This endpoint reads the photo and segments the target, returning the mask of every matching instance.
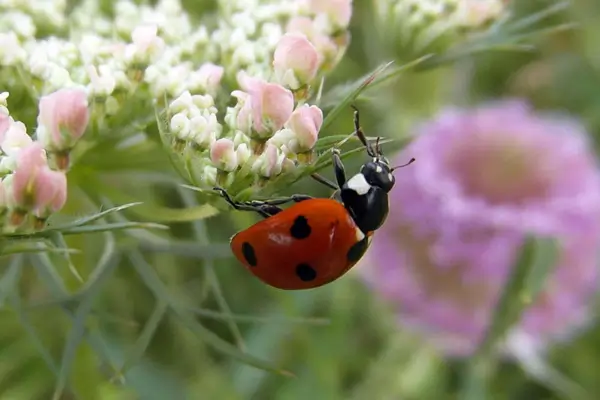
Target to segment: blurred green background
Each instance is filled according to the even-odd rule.
[[[176,175],[163,149],[154,141],[127,153],[109,147],[88,156],[69,174],[69,201],[61,216],[68,219],[97,211],[97,203],[107,207],[142,200],[144,204],[119,214],[133,220],[163,222],[180,218],[183,222],[170,222],[170,233],[139,231],[117,233],[113,239],[102,233],[67,237],[69,247],[83,250],[70,258],[72,263],[86,280],[105,254],[104,273],[95,277],[83,295],[61,301],[53,274],[58,274],[74,288],[78,286],[63,259],[49,255],[57,270],[48,269],[42,256],[2,258],[2,322],[0,330],[0,400],[51,399],[58,377],[71,377],[61,399],[275,399],[279,400],[456,399],[463,363],[444,359],[418,337],[400,327],[391,311],[351,275],[317,290],[294,293],[269,288],[244,271],[231,256],[227,238],[258,220],[253,214],[227,211],[212,217],[189,222],[172,209],[199,206],[196,194],[172,184],[171,178]],[[363,125],[368,134],[399,138],[408,134],[413,123],[431,116],[443,105],[467,105],[504,97],[525,97],[540,109],[564,110],[582,119],[600,146],[600,1],[577,0],[568,11],[545,22],[550,25],[577,21],[578,28],[536,39],[534,52],[488,52],[428,71],[408,73],[359,99]],[[327,80],[328,87],[355,80],[390,59],[406,62],[393,46],[379,39],[371,0],[354,0],[351,44],[344,59]],[[590,398],[600,398],[600,326],[594,326],[573,340],[551,349],[549,363],[565,378],[584,388]],[[504,363],[494,372],[488,391],[490,399],[565,399],[549,382],[531,377],[515,364]],[[220,338],[296,376],[291,377],[260,370],[219,349]],[[344,134],[352,131],[351,109],[346,110],[322,135]],[[517,12],[525,16],[556,2],[537,0],[516,1]],[[327,196],[329,192],[307,178],[288,191]],[[188,10],[204,10],[215,5],[189,0],[184,2]],[[363,159],[355,157],[346,168],[354,171]],[[118,371],[127,359],[122,376]]]

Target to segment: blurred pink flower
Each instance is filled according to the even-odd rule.
[[[535,114],[525,103],[506,101],[470,110],[448,110],[420,128],[416,139],[395,158],[396,164],[414,156],[417,161],[410,167],[396,172],[396,185],[390,194],[391,212],[388,220],[376,237],[359,273],[369,286],[394,307],[402,323],[424,333],[446,353],[461,356],[470,354],[482,338],[503,285],[511,269],[526,234],[551,235],[559,239],[561,253],[557,266],[537,300],[528,308],[512,334],[542,345],[575,331],[586,319],[591,299],[598,288],[597,250],[600,239],[600,179],[595,158],[582,127],[567,119]]]
[[[86,92],[81,89],[61,89],[39,99],[39,107],[37,137],[47,150],[60,152],[70,150],[75,143],[83,134],[87,127],[89,119],[89,112]]]
[[[43,218],[53,212],[59,211],[64,205],[66,201],[67,183],[65,174],[61,172],[53,171],[48,167],[45,151],[39,142],[34,142],[24,148],[17,154],[16,169],[13,176],[11,188],[12,199],[16,207],[20,209],[32,210],[36,216]]]
[[[292,92],[280,85],[274,83],[270,83],[263,80],[240,73],[237,77],[241,87],[244,92],[236,94],[243,99],[244,103],[238,115],[238,123],[242,126],[247,124],[248,118],[251,117],[253,133],[256,133],[260,137],[269,137],[276,131],[280,129],[289,118],[294,108],[294,98]],[[242,94],[247,93],[246,97]]]
[[[319,55],[316,49],[303,33],[297,32],[285,34],[278,43],[274,53],[273,62],[274,71],[278,81],[294,90],[298,89],[304,85],[311,82],[316,76],[319,63]]]

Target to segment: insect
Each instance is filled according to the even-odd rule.
[[[286,198],[261,201],[235,202],[223,188],[214,188],[234,209],[258,212],[264,219],[233,236],[229,241],[233,254],[253,275],[272,287],[287,290],[311,289],[327,284],[341,277],[359,261],[369,247],[374,231],[381,227],[389,212],[388,192],[393,188],[395,182],[393,170],[413,163],[414,158],[404,165],[392,168],[382,153],[377,139],[375,146],[368,142],[360,126],[358,109],[354,108],[355,133],[365,148],[371,160],[360,167],[360,172],[347,179],[338,147],[332,148],[333,166],[337,185],[318,174],[313,176],[316,180],[334,190],[334,198],[315,198],[301,193]],[[284,210],[278,206],[291,202],[296,203]]]

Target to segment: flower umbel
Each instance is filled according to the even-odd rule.
[[[32,140],[22,122],[14,120],[9,114],[0,113],[0,230],[5,232],[34,230],[42,228],[49,217],[63,208],[67,197],[67,179],[64,172],[53,170],[48,163],[48,147],[62,143],[73,143],[82,135],[87,123],[87,109],[83,110],[86,96],[66,90],[41,99],[39,121],[48,125],[38,127],[38,134],[41,129],[47,129],[43,135],[44,140]],[[65,107],[61,111],[56,107]],[[53,133],[51,129],[60,129]]]
[[[420,128],[418,138],[403,151],[420,161],[396,176],[396,185],[391,194],[392,210],[388,221],[375,241],[361,270],[368,285],[394,306],[403,323],[424,332],[448,354],[467,355],[474,350],[485,332],[493,309],[525,237],[530,234],[556,237],[559,242],[560,254],[557,266],[539,297],[527,310],[513,332],[542,346],[554,339],[571,332],[585,320],[591,297],[598,289],[597,248],[600,238],[600,179],[593,154],[583,129],[570,119],[535,114],[525,103],[507,101],[470,110],[447,110]]]
[[[376,0],[375,4],[380,20],[379,26],[384,40],[390,39],[394,46],[401,46],[410,53],[423,54],[427,51],[445,49],[462,40],[465,35],[483,31],[493,22],[499,19],[506,11],[506,1],[500,0]]]

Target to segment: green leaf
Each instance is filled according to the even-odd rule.
[[[535,49],[530,43],[522,44],[535,38],[573,29],[577,24],[569,23],[536,29],[531,29],[534,25],[549,17],[562,11],[569,7],[569,2],[560,2],[538,12],[513,22],[502,20],[498,26],[493,26],[486,32],[463,42],[459,45],[444,52],[429,58],[417,66],[416,70],[421,71],[440,66],[477,53],[492,51],[531,51]]]
[[[206,273],[206,277],[211,287],[217,302],[222,311],[227,314],[231,314],[231,311],[222,291],[219,281],[214,269],[214,265],[211,259],[204,259],[204,268]],[[203,221],[198,220],[193,222],[194,236],[197,242],[201,245],[208,245],[209,241],[205,225]],[[240,349],[245,351],[245,346],[241,331],[234,320],[229,320],[227,323],[231,333]],[[192,194],[179,188],[179,192],[184,204],[188,207],[192,207],[196,205],[195,199],[190,195]]]
[[[209,204],[194,205],[184,208],[171,208],[149,203],[145,203],[132,209],[131,213],[136,215],[142,218],[151,220],[154,222],[187,222],[211,217],[219,213],[218,209]],[[128,202],[134,198],[120,190],[115,189],[110,186],[99,183],[101,187],[100,191],[116,202]],[[171,182],[178,186],[177,182]]]
[[[223,259],[233,257],[229,243],[212,243],[204,245],[200,244],[196,241],[191,240],[187,241],[173,239],[171,240],[142,240],[139,244],[139,248],[146,252],[167,253],[182,257],[200,259]]]
[[[21,275],[22,261],[22,256],[16,256],[11,259],[6,271],[0,280],[0,305],[4,303],[5,299],[9,297],[9,295],[13,293],[18,286],[17,285],[19,279]]]
[[[522,247],[518,258],[504,287],[499,301],[495,309],[490,326],[483,340],[478,349],[479,354],[487,355],[495,344],[504,338],[509,329],[519,320],[523,310],[537,295],[542,287],[538,281],[544,282],[554,263],[557,255],[555,239],[528,237]]]
[[[204,219],[217,215],[220,210],[209,204],[204,204],[183,208],[178,209],[158,206],[156,205],[145,205],[135,209],[132,213],[144,218],[151,219],[157,222],[185,222]]]
[[[53,400],[57,400],[61,398],[68,382],[71,373],[71,369],[76,353],[78,347],[86,332],[86,320],[92,308],[97,295],[118,264],[118,258],[116,252],[115,240],[113,236],[107,232],[105,246],[101,259],[86,284],[86,290],[81,302],[78,306],[73,316],[73,324],[64,346],[59,373],[53,398]]]
[[[118,223],[110,223],[98,225],[93,225],[81,226],[63,230],[61,230],[61,234],[66,235],[88,233],[95,233],[111,231],[130,229],[160,229],[167,230],[170,228],[165,225],[153,223],[133,222],[120,222]]]
[[[165,300],[184,325],[201,339],[211,346],[227,355],[247,364],[251,365],[257,368],[287,376],[294,376],[290,372],[280,369],[261,359],[241,351],[199,323],[185,307],[181,307],[173,298],[153,269],[147,262],[139,251],[130,251],[128,256],[135,269],[149,289],[153,291],[156,297]]]
[[[564,1],[553,4],[544,9],[515,21],[511,22],[507,24],[503,27],[503,31],[507,33],[519,31],[530,27],[540,22],[545,19],[568,9],[571,5],[569,1]]]
[[[58,231],[49,231],[49,240],[59,249],[66,248],[67,244],[65,240],[63,235]],[[77,280],[81,283],[83,282],[83,279],[72,262],[69,253],[63,253],[63,258],[68,267],[69,270]]]
[[[157,298],[155,307],[150,317],[146,322],[142,331],[135,344],[127,356],[117,374],[113,379],[120,379],[128,370],[131,364],[136,362],[141,359],[149,345],[160,323],[168,310],[168,304],[162,299]]]
[[[321,129],[323,132],[329,126],[342,111],[349,108],[352,103],[362,91],[366,89],[367,86],[373,82],[378,75],[379,75],[393,63],[393,61],[377,67],[372,73],[368,74],[366,78],[362,78],[358,81],[348,86],[344,93],[338,96],[342,99],[334,103],[336,104],[331,111],[330,110],[323,122]]]
[[[391,68],[387,68],[394,62],[389,62],[378,67],[372,72],[360,78],[356,81],[339,85],[327,91],[318,105],[324,109],[334,107],[327,116],[323,124],[323,129],[344,109],[349,107],[351,103],[357,99],[362,95],[398,77],[402,74],[424,62],[433,55],[426,55],[403,65]]]
[[[55,230],[64,231],[73,228],[89,224],[106,216],[113,213],[122,211],[131,207],[138,205],[143,204],[142,202],[135,202],[133,203],[126,204],[119,206],[113,207],[107,210],[85,217],[66,224],[53,227],[49,227],[41,232]]]
[[[275,316],[267,317],[263,316],[243,315],[231,314],[205,309],[189,307],[187,309],[198,316],[208,318],[222,320],[233,320],[237,322],[248,323],[261,323],[284,324],[296,323],[297,324],[324,325],[330,325],[331,321],[325,318],[307,318],[279,317]]]
[[[548,275],[552,270],[557,258],[556,241],[552,238],[538,238],[530,236],[525,239],[515,264],[505,284],[492,316],[490,325],[483,339],[466,368],[463,391],[465,399],[481,399],[485,392],[485,382],[488,378],[493,365],[492,355],[495,345],[504,339],[512,326],[519,321],[523,311],[531,301],[535,301]]]
[[[16,239],[3,244],[0,256],[4,256],[27,253],[56,253],[67,254],[80,253],[80,250],[68,248],[60,248],[48,246],[42,241],[38,240]]]

